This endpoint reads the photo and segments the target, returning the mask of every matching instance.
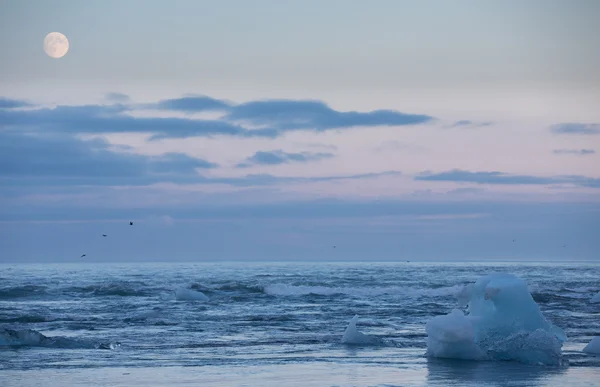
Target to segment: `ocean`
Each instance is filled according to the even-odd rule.
[[[0,386],[377,386],[600,386],[600,357],[581,352],[593,336],[600,336],[600,305],[589,302],[600,290],[600,263],[481,263],[399,262],[387,263],[353,262],[342,263],[308,262],[303,263],[237,262],[199,263],[86,263],[74,264],[0,264]],[[527,281],[531,294],[548,320],[565,331],[567,339],[562,348],[565,364],[561,366],[530,365],[512,361],[476,361],[427,357],[426,321],[458,307],[455,295],[463,286],[493,272],[511,273]],[[375,340],[358,346],[340,342],[353,316],[358,315],[356,329]]]

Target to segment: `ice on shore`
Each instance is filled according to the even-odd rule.
[[[563,331],[549,322],[543,315],[528,290],[526,282],[510,274],[491,274],[481,278],[474,284],[468,285],[457,294],[459,304],[467,306],[467,314],[456,308],[447,315],[437,316],[428,321],[426,327],[427,335],[427,352],[429,356],[478,360],[512,360],[532,364],[558,365],[562,363],[562,343],[567,340]]]

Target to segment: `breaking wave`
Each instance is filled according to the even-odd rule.
[[[53,348],[76,349],[116,349],[120,347],[120,343],[113,343],[97,342],[92,340],[71,338],[60,336],[46,336],[39,332],[31,329],[17,330],[0,328],[0,348],[5,347],[42,347]]]
[[[153,293],[144,283],[134,282],[119,281],[117,282],[100,283],[81,287],[71,287],[63,290],[64,293],[71,293],[88,296],[110,296],[133,297],[141,297],[154,295]]]

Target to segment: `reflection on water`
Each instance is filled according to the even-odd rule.
[[[527,365],[515,362],[471,361],[466,360],[440,359],[431,358],[427,360],[427,384],[439,386],[538,386],[587,386],[600,385],[600,369],[596,368],[543,366]]]
[[[214,366],[196,367],[161,367],[65,369],[47,369],[20,371],[7,371],[0,373],[0,383],[3,387],[22,386],[83,386],[98,385],[121,386],[258,386],[262,387],[363,386],[391,387],[434,386],[438,387],[473,386],[503,386],[520,387],[527,386],[562,387],[597,386],[600,379],[600,367],[568,367],[560,368],[531,366],[508,362],[485,362],[431,359],[422,364],[385,366],[362,363],[346,364],[317,361],[301,364],[275,364],[260,366],[231,366],[226,368]]]

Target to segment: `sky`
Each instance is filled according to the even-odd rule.
[[[0,262],[74,262],[84,253],[90,261],[339,260],[600,260],[600,30],[600,2],[593,0],[566,1],[466,0],[441,1],[241,0],[206,1],[108,0],[100,2],[0,0],[0,66]],[[47,56],[42,43],[48,32],[62,32],[69,40],[69,52],[59,60]]]

